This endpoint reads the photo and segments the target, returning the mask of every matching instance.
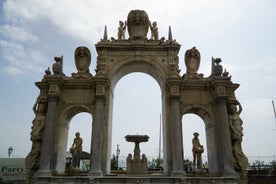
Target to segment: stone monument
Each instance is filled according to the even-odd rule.
[[[237,183],[241,180],[246,181],[246,175],[247,159],[242,150],[242,122],[240,118],[241,108],[234,93],[240,85],[232,82],[228,72],[223,72],[222,59],[218,58],[212,58],[211,75],[206,77],[198,72],[201,60],[200,51],[194,47],[186,51],[184,60],[187,72],[180,76],[179,59],[178,53],[181,47],[172,36],[172,30],[170,26],[167,39],[158,35],[157,23],[152,24],[147,13],[143,10],[132,10],[128,14],[126,24],[121,22],[118,31],[118,39],[108,38],[106,26],[104,32],[104,37],[95,45],[97,53],[97,61],[91,61],[91,54],[88,48],[84,46],[76,48],[75,57],[76,72],[67,77],[63,72],[63,64],[68,63],[63,61],[63,57],[55,57],[55,63],[52,68],[45,69],[45,74],[41,81],[35,83],[40,91],[34,110],[35,116],[31,132],[32,146],[26,160],[27,176],[27,183],[81,183],[121,183]],[[119,80],[126,75],[133,72],[142,72],[151,76],[155,79],[160,87],[162,104],[162,133],[164,169],[159,176],[150,175],[142,165],[139,173],[144,173],[143,177],[128,175],[111,176],[110,165],[111,154],[112,120],[114,90]],[[208,156],[208,175],[213,177],[197,178],[186,175],[183,164],[184,157],[183,148],[182,116],[188,113],[192,113],[199,116],[205,124],[206,142],[207,142],[205,150]],[[65,173],[66,150],[70,120],[77,114],[82,112],[91,114],[93,121],[91,135],[90,167],[88,172],[78,176],[70,176]],[[89,69],[91,62],[96,62],[96,73],[92,75]],[[141,163],[145,163],[147,157],[142,155]],[[148,37],[148,29],[151,29],[152,36]],[[124,29],[128,31],[128,39],[124,34]],[[138,156],[138,151],[134,155],[134,159]],[[130,155],[128,161],[134,160]]]

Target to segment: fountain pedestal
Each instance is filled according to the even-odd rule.
[[[127,161],[127,166],[126,173],[129,174],[147,174],[147,159],[144,153],[141,158],[140,154],[140,150],[139,145],[141,142],[147,142],[149,138],[147,135],[128,135],[125,137],[127,142],[131,142],[135,143],[134,154],[132,158],[132,154],[128,154]]]

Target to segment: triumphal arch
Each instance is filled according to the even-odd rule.
[[[46,183],[50,182],[71,183],[201,183],[237,183],[246,181],[247,158],[243,153],[241,145],[242,139],[242,121],[239,116],[242,107],[235,96],[235,91],[240,85],[232,82],[227,71],[223,69],[220,58],[211,58],[212,71],[210,76],[206,77],[198,73],[200,62],[200,53],[194,46],[185,52],[185,61],[179,61],[178,54],[181,46],[172,37],[171,29],[169,28],[168,37],[159,37],[157,23],[151,23],[146,12],[142,10],[133,10],[128,14],[127,21],[119,21],[118,36],[108,38],[106,27],[103,38],[96,44],[97,57],[96,74],[92,75],[89,70],[91,59],[91,53],[87,47],[81,46],[75,49],[75,59],[76,71],[70,76],[66,76],[63,72],[63,57],[56,57],[51,70],[47,68],[43,79],[35,85],[41,90],[33,109],[35,114],[31,134],[32,148],[26,159],[26,167],[28,172],[27,183]],[[133,72],[142,72],[153,77],[160,86],[162,99],[164,167],[163,172],[156,175],[144,174],[140,175],[116,174],[110,174],[112,122],[112,113],[114,93],[114,89],[118,81],[124,76]],[[208,175],[191,177],[184,171],[183,160],[182,116],[187,113],[193,113],[201,117],[205,124],[207,145],[208,165]],[[69,124],[73,116],[81,112],[89,112],[93,118],[90,160],[90,167],[87,173],[72,172],[65,174],[65,163]],[[180,75],[179,62],[185,62],[186,68],[185,75]],[[126,39],[126,29],[129,37]]]

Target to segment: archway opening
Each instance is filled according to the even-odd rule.
[[[134,144],[126,141],[125,138],[126,135],[147,135],[150,137],[148,142],[140,144],[141,154],[146,154],[148,161],[158,158],[161,149],[159,145],[160,145],[160,125],[161,101],[161,91],[157,82],[149,75],[136,72],[123,76],[116,85],[114,92],[113,117],[112,134],[112,148],[111,152],[116,155],[117,145],[119,145],[120,152],[119,159],[119,167],[125,169],[126,165],[126,158],[129,153],[133,154]],[[160,154],[162,154],[162,150]]]
[[[188,113],[189,114],[185,114],[182,118],[182,130],[183,140],[184,160],[184,169],[189,172],[192,168],[193,170],[193,165],[191,165],[193,161],[193,154],[192,150],[193,146],[192,140],[194,137],[193,133],[197,132],[200,133],[198,137],[200,141],[200,144],[203,145],[204,151],[202,154],[202,160],[203,168],[206,168],[208,164],[206,163],[208,162],[207,155],[206,136],[205,127],[204,121],[197,115],[196,114]]]
[[[70,149],[74,141],[75,136],[76,132],[79,132],[82,139],[83,140],[82,145],[82,149],[83,153],[81,159],[80,169],[83,171],[88,171],[90,162],[89,161],[89,157],[91,144],[92,126],[92,118],[91,114],[84,112],[76,114],[72,119],[71,119],[69,127],[68,139],[66,152],[67,162],[71,160],[68,160],[71,158]]]

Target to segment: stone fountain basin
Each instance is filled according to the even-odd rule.
[[[129,135],[125,136],[126,141],[129,142],[139,143],[142,142],[148,142],[149,138],[149,136],[145,135]]]

